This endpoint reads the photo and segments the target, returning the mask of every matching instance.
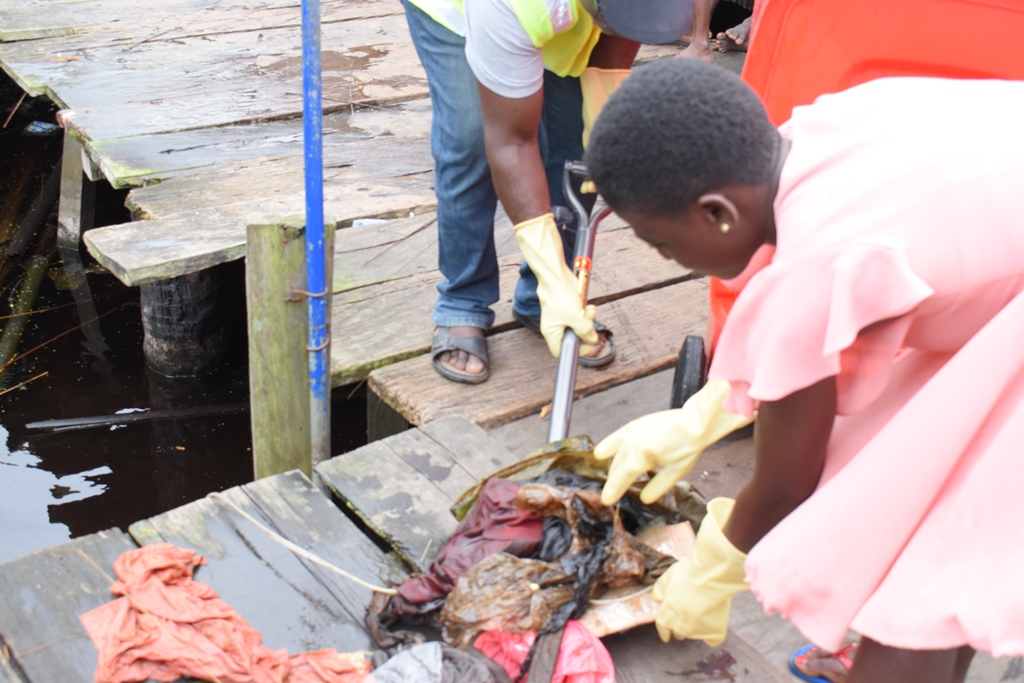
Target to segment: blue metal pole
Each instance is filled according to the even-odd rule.
[[[329,360],[329,335],[327,309],[328,297],[325,268],[325,237],[323,207],[321,35],[320,28],[320,0],[302,0],[303,80],[303,104],[306,220],[305,229],[308,306],[308,333],[312,459],[314,464],[329,458],[330,442]]]

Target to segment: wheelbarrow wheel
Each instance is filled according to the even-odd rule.
[[[670,407],[674,409],[680,408],[688,399],[703,387],[707,378],[707,363],[703,337],[695,335],[687,335],[678,356],[673,379],[671,394]]]

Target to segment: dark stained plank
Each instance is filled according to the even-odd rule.
[[[387,446],[405,462],[407,466],[430,480],[432,484],[453,501],[476,483],[478,478],[467,471],[446,448],[419,429],[410,429],[387,438]]]
[[[627,632],[606,637],[602,640],[612,656],[616,671],[616,680],[620,683],[693,683],[709,681],[728,681],[732,683],[787,683],[793,679],[773,665],[743,640],[730,631],[725,641],[719,648],[711,648],[701,641],[672,641],[667,644],[661,642],[653,625],[647,625]]]
[[[485,478],[497,471],[513,464],[527,456],[530,451],[514,452],[492,437],[478,425],[462,415],[449,415],[423,425],[419,430],[446,448],[462,466],[477,480]],[[537,443],[534,448],[543,444]]]
[[[437,552],[448,540],[457,526],[456,519],[447,511],[455,498],[436,483],[428,469],[425,473],[412,467],[390,443],[403,435],[399,434],[370,444],[317,465],[315,469],[330,488],[368,527],[383,538],[414,568],[424,571]],[[451,469],[441,468],[446,476]]]
[[[335,294],[332,305],[332,324],[337,334],[344,334],[346,343],[332,346],[331,361],[332,384],[338,386],[365,379],[372,370],[428,352],[434,327],[431,318],[440,274],[436,272],[428,272]],[[599,233],[595,247],[594,267],[590,287],[590,300],[598,305],[598,318],[606,324],[611,324],[604,308],[608,302],[655,287],[688,279],[692,275],[674,263],[664,259],[629,230],[616,229]],[[493,332],[510,329],[514,324],[511,315],[511,302],[521,258],[511,230],[508,226],[495,231],[498,248],[505,256],[499,257],[501,290],[498,303],[492,308],[496,314]],[[617,335],[623,332],[610,325]]]
[[[426,355],[376,370],[370,374],[369,387],[388,404],[416,426],[453,413],[460,413],[487,429],[536,413],[551,400],[557,363],[539,336],[523,328],[489,336],[491,378],[479,385],[456,384],[439,377]],[[707,291],[705,280],[694,280],[631,296],[604,304],[599,310],[601,318],[614,332],[619,355],[613,364],[598,370],[580,369],[577,375],[576,396],[581,397],[648,375],[671,366],[675,361],[681,341],[688,334],[704,334],[706,322]]]
[[[672,382],[673,370],[669,369],[631,381],[579,399],[573,403],[570,427],[570,435],[587,435],[595,444],[629,421],[650,413],[668,409]],[[525,456],[546,442],[550,421],[547,417],[542,419],[537,415],[531,415],[497,427],[486,433],[492,440],[500,443],[513,452]]]
[[[272,649],[285,648],[292,652],[332,647],[346,651],[372,648],[372,642],[363,627],[364,608],[372,592],[289,551],[223,503],[209,497],[133,525],[129,532],[143,543],[161,540],[198,550],[209,563],[197,571],[196,578],[208,584],[262,634],[264,645]],[[294,471],[228,490],[221,495],[264,524],[296,544],[364,580],[379,585],[402,577],[397,561],[382,552],[300,472]]]
[[[96,650],[79,622],[78,616],[113,599],[109,591],[114,575],[112,564],[121,553],[136,547],[129,537],[116,528],[83,537],[0,564],[0,636],[11,655],[32,683],[91,683],[98,658]]]

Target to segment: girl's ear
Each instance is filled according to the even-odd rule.
[[[735,204],[723,194],[717,193],[707,193],[698,198],[697,203],[706,219],[708,228],[713,229],[725,234],[737,226],[740,219],[738,210]]]

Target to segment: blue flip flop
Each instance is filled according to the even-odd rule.
[[[800,656],[806,655],[809,651],[817,647],[811,643],[795,651],[789,658],[789,668],[794,675],[802,680],[812,683],[832,683],[828,679],[821,677],[813,677],[803,673],[797,667],[795,663],[795,659]]]

